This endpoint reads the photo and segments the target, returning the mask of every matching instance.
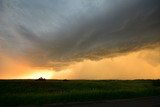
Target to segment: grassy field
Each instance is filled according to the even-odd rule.
[[[48,80],[44,81],[26,80],[0,80],[0,106],[9,105],[13,106],[16,105],[31,105],[46,104],[62,102],[72,102],[81,101],[108,100],[113,99],[132,98],[138,97],[151,96],[160,95],[160,80],[98,80],[68,80],[70,81],[66,80],[65,81],[61,80]]]

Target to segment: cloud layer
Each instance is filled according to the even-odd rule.
[[[4,55],[14,60],[20,60],[22,59],[29,63],[31,66],[40,67],[47,67],[52,68],[57,70],[62,68],[74,62],[81,61],[85,59],[97,60],[102,59],[108,57],[112,57],[146,48],[153,47],[160,47],[160,0],[136,0],[132,1],[122,0],[91,0],[93,1],[85,0],[77,0],[79,1],[71,0],[13,0],[0,0],[0,57]],[[0,63],[0,70],[2,67],[3,60]]]
[[[105,80],[103,79],[122,79],[126,80],[139,79],[159,79],[160,77],[160,61],[159,63],[160,56],[160,52],[159,50],[160,48],[157,48],[153,50],[151,49],[142,50],[135,52],[133,52],[123,56],[120,56],[112,58],[105,58],[101,60],[97,61],[85,60],[83,62],[79,62],[68,66],[66,70],[63,70],[59,72],[54,72],[52,78],[57,79],[96,79],[100,80],[99,79]]]

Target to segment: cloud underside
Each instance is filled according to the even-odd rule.
[[[107,0],[83,1],[85,0],[74,1],[70,0],[66,1],[60,0],[56,1],[48,0],[45,1],[41,0],[14,0],[16,1],[8,0],[0,0],[0,48],[1,56],[4,55],[12,59],[18,60],[23,59],[27,62],[32,66],[37,67],[47,67],[52,68],[58,70],[75,62],[82,61],[86,59],[95,60],[100,60],[100,59],[113,57],[148,48],[153,48],[160,47],[160,0],[137,0],[131,1],[121,0],[117,1]],[[3,62],[0,62],[0,68],[1,66]]]

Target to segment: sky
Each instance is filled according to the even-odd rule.
[[[0,79],[35,79],[41,77],[41,76],[48,79],[160,79],[160,0],[0,0]]]

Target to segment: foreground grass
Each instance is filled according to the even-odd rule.
[[[100,81],[92,80],[94,81],[88,80],[73,80],[67,81],[49,80],[45,81],[25,80],[1,80],[0,83],[0,106],[9,105],[7,106],[22,105],[30,105],[45,104],[63,102],[87,101],[116,99],[127,98],[143,97],[148,96],[160,95],[160,81],[158,80],[135,80],[131,81],[127,80],[123,81],[117,80],[98,80]]]

